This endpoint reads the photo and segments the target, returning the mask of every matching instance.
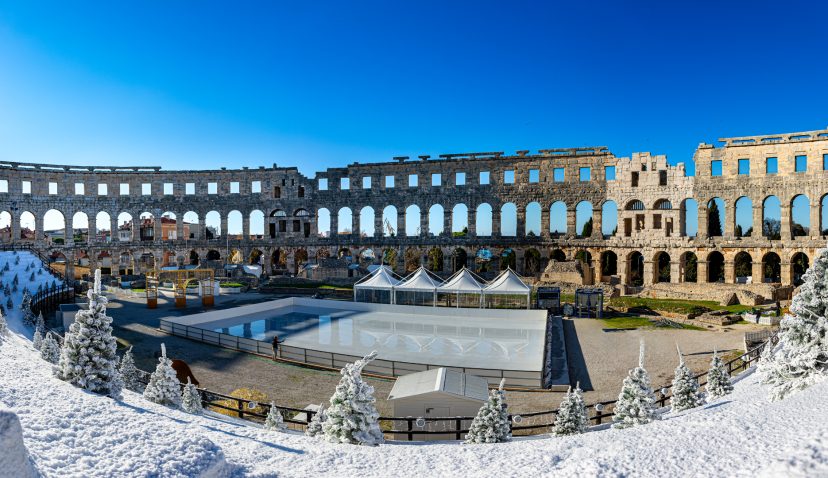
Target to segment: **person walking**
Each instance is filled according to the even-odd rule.
[[[276,360],[278,356],[278,348],[281,343],[284,341],[280,341],[278,335],[274,335],[273,340],[272,338],[273,359]]]

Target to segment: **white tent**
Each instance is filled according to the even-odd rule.
[[[482,293],[484,286],[481,279],[479,281],[477,276],[464,266],[437,288],[438,299],[442,294],[447,305],[451,307],[451,299],[455,298],[455,306],[459,308],[462,301],[468,307],[482,307]]]
[[[436,300],[437,288],[441,285],[442,281],[422,266],[413,272],[394,287],[394,303],[405,305],[436,305]]]
[[[524,282],[522,278],[511,268],[508,268],[483,288],[484,299],[486,295],[491,297],[498,296],[501,298],[500,305],[506,304],[510,305],[514,303],[514,297],[520,297],[521,302],[525,296],[526,308],[530,308],[531,302],[531,294],[532,288]],[[491,303],[487,302],[487,306],[494,306],[494,299]]]
[[[401,282],[393,273],[390,268],[383,266],[373,271],[372,273],[361,279],[354,285],[354,301],[388,303],[393,303],[393,288]]]

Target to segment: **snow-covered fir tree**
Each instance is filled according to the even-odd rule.
[[[181,400],[182,408],[185,412],[199,415],[203,413],[203,410],[201,396],[195,385],[191,381],[190,377],[187,377],[187,383],[182,392],[182,398]]]
[[[285,426],[283,418],[274,401],[270,403],[270,408],[265,421],[264,428],[268,430],[281,431],[285,431]]]
[[[96,270],[94,285],[87,293],[89,300],[88,310],[79,311],[65,336],[59,362],[55,371],[56,377],[95,393],[109,394],[115,398],[116,394],[112,382],[117,372],[116,340],[112,333],[112,318],[106,315],[107,299],[101,293],[100,270]]]
[[[806,388],[828,375],[828,271],[828,249],[821,249],[813,263],[804,275],[798,294],[793,298],[790,308],[791,315],[784,317],[780,324],[778,344],[770,360],[760,366],[764,381],[771,385],[770,395],[772,400],[779,400],[798,390]]]
[[[24,290],[22,296],[20,307],[22,314],[22,319],[24,323],[29,326],[35,326],[36,321],[37,317],[36,317],[31,309],[31,303],[32,299],[30,294],[29,294],[28,290]]]
[[[511,438],[511,434],[504,389],[504,380],[502,380],[498,388],[489,392],[489,398],[480,409],[470,425],[468,435],[467,433],[465,443],[498,443],[506,441]]]
[[[61,350],[60,346],[52,333],[47,333],[40,346],[40,353],[42,358],[48,362],[56,365],[59,361]]]
[[[14,306],[13,301],[11,296],[9,296],[7,300],[6,305],[7,310],[12,310]]]
[[[551,433],[557,436],[584,433],[589,425],[589,421],[581,390],[577,383],[574,390],[570,387],[567,392],[559,407]]]
[[[41,347],[43,340],[43,336],[41,332],[41,330],[42,329],[36,328],[33,335],[32,344],[34,348],[35,349],[40,351]]]
[[[371,445],[375,445],[383,442],[383,435],[378,422],[379,414],[376,408],[373,386],[363,381],[361,375],[362,369],[377,356],[377,352],[373,351],[368,355],[352,364],[347,364],[341,371],[342,377],[331,399],[323,429],[326,439],[332,442]]]
[[[706,390],[708,395],[708,400],[712,400],[729,394],[733,391],[733,387],[730,376],[723,361],[715,350],[711,362],[710,368],[707,375],[708,379],[706,386]]]
[[[8,331],[8,325],[5,316],[5,312],[6,311],[2,310],[2,306],[0,306],[0,340],[1,340],[7,335]]]
[[[677,348],[680,361],[675,371],[671,389],[672,394],[671,399],[671,412],[677,412],[697,407],[703,404],[703,400],[699,391],[699,386],[698,381],[684,361],[683,356],[677,344]]]
[[[120,362],[119,370],[124,387],[135,392],[142,392],[141,387],[142,385],[139,380],[139,372],[135,365],[131,346],[124,354]]]
[[[16,272],[13,278],[12,283],[13,286],[17,286],[19,283],[19,278],[17,273]]]
[[[306,431],[306,435],[312,437],[323,435],[323,424],[326,419],[326,411],[321,403],[317,411],[313,416],[307,426]]]
[[[629,371],[628,377],[624,379],[621,391],[614,409],[613,428],[623,428],[650,423],[657,418],[656,409],[656,398],[652,389],[649,375],[643,365],[644,357],[644,341],[640,343],[639,363],[637,367]]]
[[[162,353],[155,371],[151,375],[148,383],[143,393],[144,398],[156,403],[167,405],[180,405],[181,400],[180,385],[175,371],[172,367],[172,361],[167,358],[165,345],[162,342],[161,347]]]

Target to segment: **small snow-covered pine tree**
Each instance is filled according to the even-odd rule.
[[[6,303],[6,306],[8,310],[12,310],[14,306],[13,301],[11,296],[9,296]]]
[[[793,298],[790,308],[791,314],[782,319],[778,336],[779,340],[771,358],[765,363],[759,363],[764,382],[771,385],[770,395],[772,400],[779,400],[798,390],[806,388],[824,378],[828,371],[828,271],[828,249],[820,249],[815,261],[803,276],[804,283],[800,286],[799,293]]]
[[[35,273],[36,272],[32,271],[29,278],[29,282],[34,282],[35,278]]]
[[[306,431],[306,435],[312,437],[318,436],[323,434],[323,424],[326,419],[326,411],[321,403],[317,411],[313,416],[307,426]]]
[[[100,269],[95,271],[94,285],[87,293],[89,300],[88,310],[80,310],[65,336],[59,362],[55,372],[57,377],[87,390],[116,397],[116,390],[112,387],[112,381],[117,372],[116,340],[112,333],[112,318],[106,315],[107,299],[101,293]]]
[[[140,383],[138,370],[135,365],[131,346],[124,354],[120,362],[119,372],[125,388],[135,392],[142,392]]]
[[[681,352],[677,344],[677,348],[680,361],[678,366],[675,370],[675,374],[672,383],[671,412],[677,412],[697,407],[703,404],[699,388],[698,382],[689,368],[685,363]]]
[[[373,351],[368,355],[352,364],[347,364],[341,371],[342,377],[331,399],[323,429],[327,441],[353,444],[374,445],[384,442],[383,435],[378,422],[379,414],[376,408],[373,386],[363,381],[361,375],[362,369],[377,356],[377,352]]]
[[[706,386],[706,390],[708,395],[708,401],[716,399],[731,393],[733,391],[733,387],[730,376],[726,369],[725,364],[714,349],[713,357],[711,361],[711,365],[707,375],[708,379]]]
[[[52,364],[57,364],[60,358],[61,350],[60,346],[51,333],[47,333],[40,346],[40,354],[43,359]]]
[[[503,390],[505,380],[502,380],[498,388],[489,392],[489,397],[487,401],[480,409],[470,425],[469,431],[466,437],[465,443],[469,444],[476,443],[498,443],[506,441],[511,438],[511,432],[505,398],[505,393]]]
[[[7,335],[8,331],[8,325],[5,316],[5,311],[2,310],[2,306],[0,306],[0,340],[1,340]]]
[[[558,436],[585,433],[589,423],[586,409],[579,384],[576,384],[575,391],[570,387],[560,405],[555,420],[551,433]]]
[[[40,350],[43,341],[43,337],[39,328],[36,328],[36,329],[33,335],[32,344],[35,350]]]
[[[203,410],[201,396],[196,386],[191,381],[189,375],[187,378],[187,383],[182,392],[182,408],[185,412],[199,415],[203,413]]]
[[[156,403],[167,405],[179,405],[181,400],[180,387],[175,370],[172,367],[172,361],[167,358],[165,345],[162,342],[161,347],[162,353],[155,371],[151,375],[148,383],[143,393],[144,398]]]
[[[285,426],[283,418],[274,401],[270,403],[270,408],[265,421],[264,428],[268,430],[281,431],[285,431]]]
[[[31,303],[32,299],[30,294],[29,294],[28,290],[24,290],[23,293],[20,307],[22,314],[23,323],[29,326],[34,326],[36,321],[36,317],[31,309]]]
[[[643,365],[644,357],[644,342],[641,340],[638,366],[631,370],[623,382],[622,388],[614,409],[613,428],[623,428],[650,423],[657,418],[656,411],[656,398],[652,389],[649,375]]]

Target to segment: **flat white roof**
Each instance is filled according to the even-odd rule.
[[[488,381],[481,377],[451,370],[442,367],[421,372],[405,375],[397,378],[388,398],[390,400],[406,398],[433,393],[441,393],[484,403],[488,398]]]

